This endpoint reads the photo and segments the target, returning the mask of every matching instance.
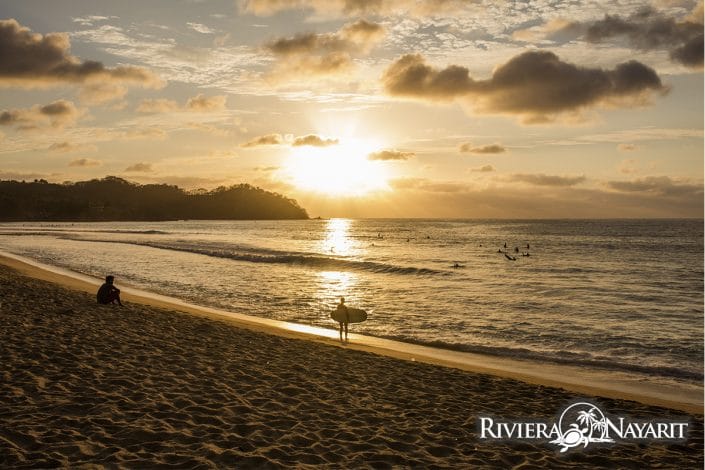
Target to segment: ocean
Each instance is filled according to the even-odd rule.
[[[367,322],[350,326],[352,332],[443,348],[637,374],[647,380],[671,383],[703,383],[703,220],[504,220],[332,219],[292,221],[203,221],[71,223],[0,223],[0,250],[103,279],[106,274],[115,274],[116,282],[198,304],[256,316],[337,329],[329,314],[342,296],[348,305],[369,311]]]

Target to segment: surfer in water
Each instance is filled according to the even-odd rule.
[[[101,285],[97,293],[97,303],[106,305],[112,303],[116,303],[121,306],[122,305],[120,298],[120,290],[114,286],[114,276],[108,275],[106,278],[105,283]]]
[[[345,307],[345,300],[342,296],[340,299],[340,303],[337,305],[336,310],[345,312],[344,318],[347,320],[343,322],[341,321],[339,322],[339,326],[340,342],[348,342],[348,320],[347,322],[348,314],[348,310],[346,305]],[[343,340],[343,329],[345,333],[345,340]]]

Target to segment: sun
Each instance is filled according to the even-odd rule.
[[[337,196],[359,196],[367,194],[373,191],[388,189],[388,174],[387,169],[383,162],[369,160],[367,155],[380,149],[379,144],[371,140],[357,139],[348,139],[326,147],[294,147],[284,166],[284,171],[293,181],[296,188]]]

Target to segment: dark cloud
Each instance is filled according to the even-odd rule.
[[[407,54],[398,59],[384,73],[382,79],[385,89],[391,95],[434,100],[442,100],[449,101],[475,91],[478,85],[469,76],[468,68],[452,65],[442,70],[437,70],[426,64],[422,55],[418,54]]]
[[[368,156],[368,160],[378,160],[382,161],[401,160],[407,160],[415,156],[415,153],[411,152],[406,152],[395,150],[382,150],[384,151],[370,153]]]
[[[272,145],[279,145],[283,143],[283,137],[279,134],[270,134],[266,135],[260,136],[240,145],[240,147],[247,148]]]
[[[103,163],[101,161],[85,158],[81,158],[79,159],[75,159],[71,161],[68,165],[68,166],[73,167],[92,167],[99,166]]]
[[[410,54],[401,57],[384,72],[382,78],[384,88],[389,95],[433,101],[450,101],[459,99],[469,103],[477,112],[521,115],[527,123],[550,122],[554,116],[565,113],[574,114],[586,108],[605,103],[633,104],[643,102],[644,96],[654,92],[666,92],[665,88],[654,70],[636,61],[631,61],[617,65],[613,70],[583,67],[562,61],[554,53],[546,51],[529,51],[516,56],[496,69],[490,79],[477,81],[471,78],[467,68],[454,65],[439,70],[427,64],[421,54]]]
[[[633,144],[628,144],[622,143],[617,145],[618,150],[625,152],[628,152],[633,151],[637,149],[637,146]]]
[[[298,137],[293,141],[292,146],[298,147],[299,146],[304,146],[325,147],[335,145],[339,143],[338,139],[324,139],[319,136],[312,134],[304,136]]]
[[[587,180],[585,176],[562,176],[539,174],[514,174],[509,177],[509,181],[522,182],[538,186],[548,186],[567,187],[574,186]]]
[[[28,109],[19,109],[3,110],[0,114],[0,125],[7,126],[15,126],[19,130],[33,130],[49,128],[61,128],[73,124],[82,114],[71,101],[63,100],[58,100],[44,106],[36,105]]]
[[[497,154],[506,152],[506,148],[499,144],[492,144],[481,146],[474,146],[469,143],[465,143],[460,146],[459,151],[462,153],[489,154]]]
[[[646,7],[627,17],[607,14],[602,20],[582,23],[578,22],[569,23],[559,30],[551,33],[555,35],[571,33],[576,37],[583,36],[588,42],[600,43],[617,38],[625,38],[631,46],[643,50],[669,50],[671,59],[689,67],[703,67],[703,27],[702,6],[700,2],[694,13],[681,20],[667,16],[650,7]]]
[[[153,170],[152,165],[148,163],[137,163],[127,167],[124,171],[127,172],[152,172]]]
[[[703,67],[704,43],[704,35],[700,34],[687,42],[681,46],[674,49],[670,52],[671,59],[684,65],[691,67]]]
[[[495,170],[495,168],[491,165],[484,165],[484,166],[477,168],[475,168],[471,169],[471,172],[479,172],[483,173],[488,172],[494,172]]]
[[[150,71],[144,68],[131,66],[105,67],[102,63],[95,61],[82,61],[69,54],[70,44],[68,35],[64,33],[37,34],[22,26],[14,19],[0,20],[0,84],[23,87],[52,86],[64,84],[111,83],[124,83],[147,87],[158,87],[163,85],[160,79]]]
[[[703,185],[683,182],[678,181],[666,176],[659,177],[649,177],[628,181],[611,181],[607,183],[608,187],[616,191],[631,193],[643,193],[655,195],[676,197],[693,196],[702,199],[703,195]]]
[[[320,54],[340,52],[357,53],[364,53],[384,36],[385,30],[381,25],[363,20],[358,21],[344,25],[339,31],[332,33],[301,33],[289,38],[279,38],[265,45],[266,49],[276,55],[285,57],[303,54]]]
[[[289,38],[279,38],[265,45],[265,49],[278,57],[278,75],[286,77],[288,75],[327,75],[340,73],[352,67],[352,57],[366,54],[385,35],[385,30],[381,25],[363,20],[358,21],[344,25],[339,31],[332,33],[302,33]]]

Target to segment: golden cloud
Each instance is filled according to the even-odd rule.
[[[458,150],[462,153],[489,154],[497,154],[506,152],[506,148],[500,144],[492,144],[481,146],[474,146],[469,143],[463,143]]]
[[[300,146],[304,146],[325,147],[335,145],[339,143],[338,139],[325,139],[317,135],[312,134],[308,135],[295,138],[292,144],[292,146],[296,147]]]
[[[277,145],[281,145],[283,142],[283,137],[279,134],[270,134],[266,135],[260,136],[240,145],[240,147],[245,148],[250,148],[262,146]]]
[[[44,106],[36,105],[28,109],[17,109],[5,110],[0,113],[0,125],[9,126],[15,126],[16,129],[22,131],[52,128],[59,129],[73,124],[84,113],[75,107],[73,102],[61,99]]]
[[[390,161],[397,160],[407,160],[415,156],[415,153],[411,152],[405,152],[397,150],[382,150],[382,151],[370,153],[368,156],[368,160]]]

